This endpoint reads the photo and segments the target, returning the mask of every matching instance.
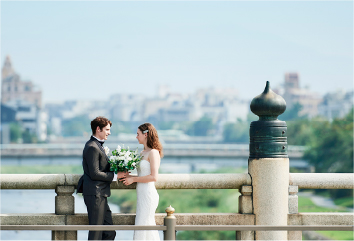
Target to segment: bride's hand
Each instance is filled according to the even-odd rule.
[[[126,176],[127,177],[133,177],[135,175],[131,175],[131,173],[129,171]]]
[[[127,177],[123,179],[122,178],[123,184],[127,186],[127,185],[131,185],[134,181],[133,182],[133,177],[131,176],[129,176]]]

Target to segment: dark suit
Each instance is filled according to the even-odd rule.
[[[105,153],[101,144],[93,137],[85,144],[83,152],[83,159],[82,166],[83,164],[84,175],[80,178],[77,189],[77,192],[82,192],[84,196],[84,201],[87,207],[89,222],[90,225],[113,225],[111,211],[108,205],[107,199],[110,195],[110,185],[114,177],[114,173],[110,171],[110,165],[108,162],[108,158]],[[88,240],[114,240],[116,234],[115,231],[89,231]]]

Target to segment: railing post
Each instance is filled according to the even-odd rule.
[[[73,186],[57,186],[55,190],[57,194],[55,198],[55,214],[60,215],[71,215],[75,214],[75,200],[73,196],[71,195],[75,192],[75,187]],[[77,240],[77,231],[52,231],[52,240]]]
[[[288,218],[288,197],[289,175],[289,161],[287,153],[287,127],[285,122],[277,119],[278,116],[284,112],[286,108],[286,104],[283,98],[272,91],[269,87],[268,80],[264,92],[253,99],[251,103],[251,111],[259,116],[259,120],[251,122],[250,129],[250,151],[248,171],[252,179],[253,199],[253,205],[256,225],[267,225],[286,226]],[[287,231],[255,231],[255,240],[287,240]]]
[[[298,195],[297,197],[298,190],[298,186],[289,186],[289,214],[294,214],[298,213]],[[302,231],[288,231],[288,240],[297,240],[301,241],[302,239]]]
[[[239,197],[239,210],[238,210],[240,214],[251,214],[253,213],[252,194],[252,186],[244,185],[238,190],[241,194]],[[254,231],[236,231],[236,240],[254,240]]]
[[[164,224],[167,228],[166,232],[165,230],[164,233],[164,240],[176,240],[176,227],[175,229],[176,223],[176,217],[172,214],[176,211],[175,210],[171,205],[165,210],[167,214],[167,215],[164,219]]]

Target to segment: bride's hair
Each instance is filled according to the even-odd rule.
[[[157,131],[155,127],[150,123],[144,123],[138,127],[142,133],[147,133],[147,146],[150,148],[158,150],[161,158],[164,156],[163,153],[163,148],[159,140]]]

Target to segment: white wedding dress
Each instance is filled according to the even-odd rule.
[[[155,182],[143,183],[138,182],[136,187],[137,197],[137,205],[136,212],[135,225],[156,225],[155,218],[155,212],[158,205],[159,200],[159,196],[155,187]],[[157,230],[148,231],[144,230],[134,230],[134,240],[160,240],[159,234]],[[150,162],[146,160],[141,160],[139,165],[137,169],[138,176],[145,176],[151,174]]]

